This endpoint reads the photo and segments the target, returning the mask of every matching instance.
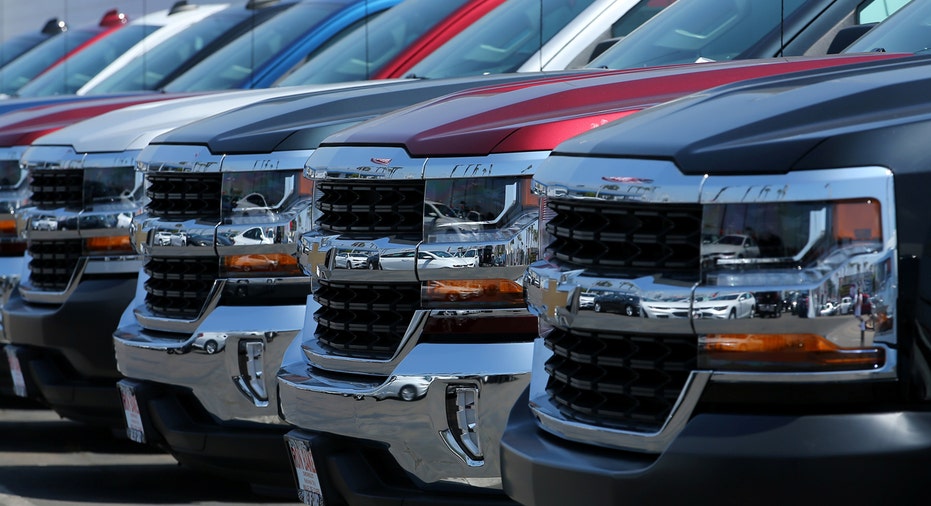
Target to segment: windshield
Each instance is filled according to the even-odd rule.
[[[30,50],[19,58],[0,69],[0,93],[11,95],[21,88],[47,68],[78,47],[100,33],[100,29],[80,29],[68,31],[52,37]]]
[[[289,47],[338,9],[341,5],[314,2],[296,4],[275,16],[255,29],[220,49],[164,87],[166,92],[207,91],[238,88],[252,73],[279,53]]]
[[[146,51],[143,57],[134,59],[130,63],[88,90],[85,94],[96,94],[148,90],[156,89],[165,84],[165,79],[187,63],[203,56],[205,51],[215,49],[210,44],[226,34],[237,30],[243,31],[251,27],[254,22],[260,22],[253,15],[254,11],[230,8],[201,20],[162,43]]]
[[[284,86],[343,82],[367,79],[437,24],[470,0],[406,0],[397,6],[390,9],[380,16],[377,23],[367,23],[318,54],[277,85]]]
[[[22,97],[32,97],[67,94],[73,94],[114,60],[140,42],[147,36],[160,28],[160,26],[141,25],[131,25],[115,31],[57,65],[21,88],[17,94]]]
[[[441,78],[515,71],[557,33],[595,0],[509,0],[452,39],[412,68],[410,74],[423,78]]]
[[[41,34],[28,34],[3,41],[0,45],[0,68],[30,49],[34,47],[49,37]]]
[[[910,2],[910,3],[858,39],[845,49],[844,53],[866,52],[873,51],[927,53],[931,48],[931,2]],[[896,3],[908,2],[906,0],[900,0]]]
[[[691,0],[674,3],[658,14],[648,23],[642,25],[590,63],[588,67],[597,68],[621,69],[711,61],[722,61],[734,59],[761,40],[772,31],[778,29],[784,16],[788,18],[809,0],[762,1],[756,0]]]

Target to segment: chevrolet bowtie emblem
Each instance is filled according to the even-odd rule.
[[[320,244],[315,242],[312,246],[310,251],[306,252],[306,262],[310,267],[311,274],[319,278],[318,267],[326,262],[326,253],[320,250]]]
[[[555,318],[559,308],[565,308],[567,301],[567,293],[558,291],[558,281],[550,279],[547,282],[546,288],[543,293],[542,301],[546,309],[546,314],[551,318]]]

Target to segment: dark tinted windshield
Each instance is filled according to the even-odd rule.
[[[315,2],[295,5],[278,14],[252,31],[220,49],[164,87],[166,92],[202,91],[229,89],[235,88],[250,77],[253,72],[296,41],[342,6],[338,4],[327,4]]]
[[[844,50],[845,53],[874,51],[928,53],[931,49],[931,2],[914,1],[910,3],[858,39]],[[891,3],[900,5],[908,0],[899,0]],[[868,17],[865,22],[870,22]]]
[[[24,97],[33,97],[66,94],[73,94],[115,59],[140,42],[148,35],[161,27],[141,24],[128,26],[112,33],[94,43],[20,88],[18,95]]]
[[[0,68],[30,49],[49,37],[46,35],[33,33],[16,37],[3,41],[0,45]]]
[[[589,67],[620,69],[710,61],[723,61],[733,59],[779,27],[784,15],[787,19],[808,0],[761,1],[757,0],[689,0],[676,2],[658,14],[648,23],[641,26],[590,63]]]
[[[426,78],[441,78],[515,71],[557,33],[595,0],[509,0],[452,39],[411,69],[411,74]]]
[[[238,8],[229,8],[199,21],[162,43],[148,50],[142,58],[137,58],[104,80],[85,92],[91,94],[152,90],[165,84],[164,79],[191,60],[204,56],[202,51],[214,49],[210,44],[230,32],[244,30],[251,27],[253,22],[257,22],[265,17],[255,19],[255,11]]]
[[[378,21],[360,27],[320,53],[278,84],[282,86],[321,83],[332,83],[367,79],[437,24],[470,0],[406,0],[378,17]]]
[[[0,69],[0,93],[13,94],[51,65],[99,33],[100,29],[79,29],[68,31],[52,37],[35,47],[19,58]]]

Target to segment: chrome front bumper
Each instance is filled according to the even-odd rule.
[[[125,377],[189,389],[207,411],[220,421],[247,421],[266,424],[281,424],[276,408],[278,403],[273,375],[280,365],[284,351],[304,323],[304,306],[260,306],[238,307],[219,306],[207,315],[192,334],[180,334],[147,331],[137,323],[132,310],[140,299],[137,293],[136,302],[130,304],[113,336],[118,369]]]
[[[278,378],[282,418],[303,429],[385,444],[396,462],[416,480],[427,486],[465,485],[500,490],[499,443],[511,406],[528,384],[533,348],[532,343],[475,344],[421,343],[409,349],[388,377],[330,378],[313,374],[301,345],[302,339],[294,339],[286,351]]]

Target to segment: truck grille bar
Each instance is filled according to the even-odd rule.
[[[219,264],[217,258],[212,257],[202,258],[161,258],[155,257],[148,259],[143,268],[148,277],[145,283],[145,304],[149,311],[158,316],[181,319],[194,319],[200,314],[215,282],[219,276]]]
[[[219,221],[221,212],[222,174],[180,173],[146,173],[147,183],[146,195],[150,199],[146,209],[152,217],[177,220],[198,219]]]
[[[585,423],[618,429],[641,432],[653,432],[659,430],[670,414],[675,403],[697,361],[697,343],[693,335],[648,335],[624,334],[601,331],[593,332],[567,331],[556,329],[547,336],[544,343],[555,353],[545,365],[548,374],[547,393],[566,417]]]
[[[72,240],[31,240],[28,249],[31,259],[29,263],[30,277],[30,283],[34,288],[49,291],[61,291],[67,288],[69,282],[73,275],[83,251],[81,239]]]
[[[697,279],[700,267],[701,230],[702,208],[697,204],[651,206],[606,201],[552,200],[548,205],[557,215],[545,226],[554,239],[548,247],[555,259],[578,267],[599,270],[623,269],[625,275],[694,274]]]
[[[321,280],[319,289],[315,293],[314,298],[322,306],[314,315],[317,324],[315,337],[323,347],[338,355],[385,360],[390,358],[396,351],[413,317],[415,311],[420,305],[421,289],[419,283],[338,283]]]
[[[80,209],[83,205],[83,189],[84,169],[34,169],[30,171],[31,180],[30,185],[31,194],[30,199],[31,205],[43,210],[62,208]]]
[[[391,235],[396,237],[420,239],[423,234],[423,215],[425,187],[423,182],[406,182],[375,180],[346,182],[328,181],[318,182],[317,187],[322,194],[317,204],[321,214],[318,224],[322,230],[334,233],[349,233],[360,236]]]

